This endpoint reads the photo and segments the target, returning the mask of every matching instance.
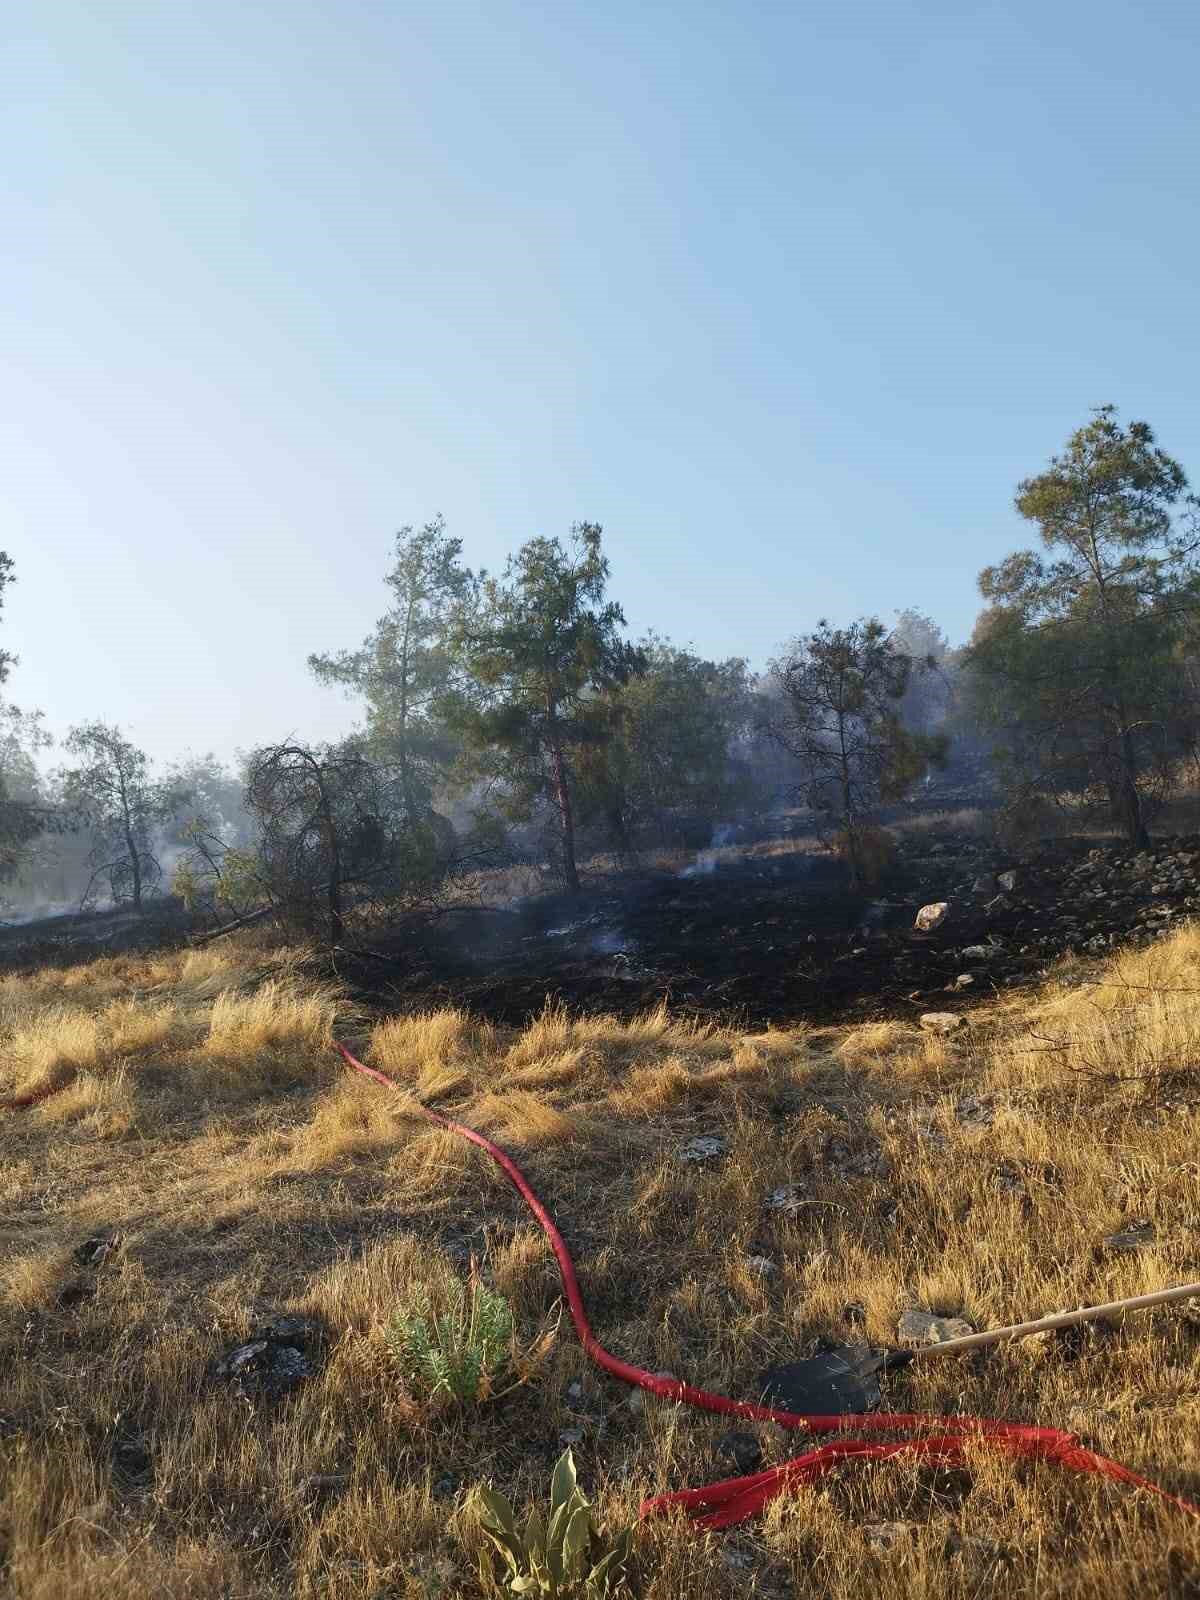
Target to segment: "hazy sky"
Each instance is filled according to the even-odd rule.
[[[1200,478],[1198,267],[1200,9],[1193,0],[848,0],[844,3],[387,3],[383,0],[34,0],[4,8],[0,277],[5,375],[0,397],[5,515],[0,541],[18,564],[0,639],[21,654],[11,698],[44,708],[56,730],[94,715],[121,722],[156,754],[233,749],[276,735],[332,736],[351,722],[346,702],[308,680],[307,652],[357,643],[379,613],[392,532],[441,511],[472,564],[494,566],[523,538],[603,522],[617,594],[637,632],[650,624],[711,654],[764,657],[814,620],[919,605],[961,639],[976,613],[975,572],[1026,539],[1010,495],[1101,401],[1153,422],[1162,443]]]

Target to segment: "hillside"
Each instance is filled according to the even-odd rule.
[[[480,1594],[471,1488],[489,1480],[522,1505],[543,1501],[549,1468],[567,1440],[607,1522],[630,1522],[642,1497],[735,1474],[755,1452],[719,1419],[637,1394],[588,1366],[566,1321],[532,1381],[490,1404],[463,1411],[415,1404],[389,1364],[379,1330],[406,1296],[478,1264],[515,1307],[519,1337],[531,1343],[555,1321],[560,1282],[544,1236],[488,1159],[341,1067],[329,1044],[334,1031],[417,1096],[488,1132],[515,1155],[567,1236],[598,1337],[626,1360],[750,1399],[764,1366],[856,1337],[892,1345],[905,1308],[961,1315],[980,1328],[1198,1277],[1195,1049],[1200,1026],[1200,931],[1189,927],[1101,965],[1062,964],[1039,990],[990,998],[951,1039],[926,1037],[910,1020],[742,1033],[656,1011],[631,1020],[550,1010],[523,1030],[479,1022],[453,1010],[383,1019],[356,1008],[298,952],[244,936],[205,951],[115,957],[2,981],[6,1095],[66,1084],[38,1106],[5,1115],[1,1409],[5,1588],[24,1600],[89,1595],[372,1597]],[[1200,1524],[1139,1492],[979,1453],[969,1474],[897,1462],[844,1470],[724,1535],[699,1536],[681,1520],[646,1523],[639,1535],[634,1590],[650,1600],[706,1594],[885,1595],[1184,1595],[1200,1584]],[[916,1365],[886,1380],[888,1409],[973,1413],[1066,1428],[1176,1493],[1200,1499],[1198,1349],[1200,1310],[1172,1307],[1111,1327]],[[214,1369],[223,1355],[282,1315],[301,1317],[310,1375],[286,1396],[243,1395]],[[803,1447],[776,1425],[744,1426],[769,1464]],[[724,1142],[706,1159],[682,1159],[701,1134]]]

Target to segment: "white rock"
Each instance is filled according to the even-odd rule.
[[[914,925],[917,931],[927,932],[936,929],[944,923],[949,913],[949,902],[937,902],[926,905],[918,911]]]
[[[929,1012],[921,1015],[919,1019],[920,1026],[927,1031],[945,1035],[957,1031],[966,1025],[966,1018],[958,1014],[945,1012]]]

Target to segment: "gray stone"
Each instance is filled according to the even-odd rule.
[[[972,885],[972,892],[977,895],[991,897],[997,893],[997,881],[992,873],[984,873],[975,879]]]
[[[1156,1232],[1153,1222],[1146,1219],[1139,1219],[1120,1231],[1105,1237],[1104,1242],[1109,1249],[1124,1253],[1135,1253],[1150,1246],[1155,1242]]]
[[[700,1162],[724,1155],[727,1148],[726,1140],[720,1135],[702,1135],[694,1138],[681,1150],[679,1159],[684,1162]]]
[[[629,1410],[636,1412],[644,1410],[650,1392],[639,1387],[632,1389],[627,1399],[626,1404]],[[656,1372],[651,1376],[659,1379],[675,1382],[679,1381],[676,1375],[671,1372],[663,1370]]]
[[[1001,890],[1010,893],[1015,892],[1021,884],[1021,874],[1015,869],[1011,869],[997,875],[997,882]]]
[[[754,1255],[746,1258],[745,1264],[746,1268],[752,1275],[762,1278],[767,1278],[773,1276],[777,1269],[775,1263],[768,1258],[760,1255]]]
[[[985,961],[991,958],[996,952],[992,947],[985,945],[973,945],[964,948],[960,953],[965,960]]]
[[[898,1337],[901,1342],[910,1345],[939,1344],[960,1337],[966,1336],[976,1331],[970,1323],[961,1317],[945,1317],[917,1310],[909,1310],[901,1316],[898,1326]]]
[[[806,1203],[807,1198],[797,1184],[788,1184],[779,1187],[772,1191],[768,1198],[767,1204],[769,1209],[795,1215]]]
[[[959,1101],[955,1109],[956,1117],[961,1126],[972,1128],[980,1128],[989,1126],[993,1119],[993,1111],[976,1097],[968,1097]]]

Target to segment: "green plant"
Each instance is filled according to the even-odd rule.
[[[560,1600],[599,1600],[622,1586],[632,1547],[633,1529],[629,1527],[611,1539],[602,1534],[593,1519],[591,1507],[578,1486],[573,1456],[568,1448],[559,1459],[552,1472],[550,1516],[545,1524],[536,1509],[530,1513],[523,1530],[518,1529],[511,1504],[503,1495],[482,1486],[476,1491],[483,1506],[479,1525],[503,1561],[503,1582],[510,1593]],[[486,1591],[495,1581],[494,1558],[486,1549],[480,1553],[480,1573]]]
[[[384,1331],[386,1343],[395,1364],[416,1393],[431,1398],[442,1393],[461,1403],[481,1402],[496,1393],[499,1379],[514,1366],[514,1320],[508,1300],[482,1283],[473,1269],[468,1285],[456,1278],[447,1283],[442,1297],[444,1309],[437,1310],[427,1292],[396,1313]]]

